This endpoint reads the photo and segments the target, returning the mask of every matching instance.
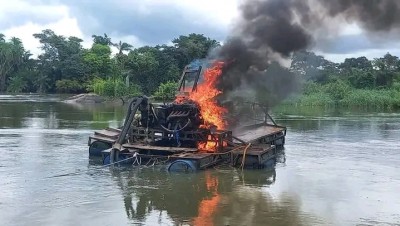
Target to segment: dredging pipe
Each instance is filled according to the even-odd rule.
[[[119,154],[122,149],[122,145],[125,141],[126,140],[126,136],[130,129],[136,113],[140,105],[141,104],[147,102],[147,98],[142,96],[143,97],[137,97],[135,98],[130,102],[124,124],[120,134],[119,134],[118,138],[113,145],[110,154],[110,162],[111,164],[118,160],[119,158]]]

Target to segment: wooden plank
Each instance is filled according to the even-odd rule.
[[[195,152],[199,150],[196,148],[191,148],[173,147],[155,146],[150,145],[136,144],[123,144],[123,147],[128,148],[132,148],[144,150],[155,150],[173,152]]]
[[[115,132],[120,133],[121,131],[121,129],[114,128],[110,127],[107,127],[106,130]]]
[[[232,154],[231,158],[231,162],[233,166],[236,166],[241,164],[243,160],[245,158],[244,163],[244,167],[254,167],[258,168],[263,166],[268,160],[275,157],[275,146],[260,146],[256,145],[258,146],[250,147],[246,152],[245,157],[244,157],[244,152],[243,150],[233,151]]]
[[[94,140],[103,141],[107,143],[114,143],[116,139],[114,139],[107,137],[96,135],[92,135],[90,136],[89,136],[92,141]]]
[[[255,147],[250,146],[250,148],[246,151],[246,155],[261,155],[265,153],[273,150],[273,147],[271,146],[253,146]],[[238,155],[242,155],[244,151],[244,148],[232,152],[233,154]]]
[[[276,134],[284,131],[284,128],[277,127],[271,126],[261,126],[256,128],[243,131],[239,133],[236,137],[246,142],[250,142],[258,139],[261,137],[263,137]]]
[[[187,153],[177,154],[171,155],[171,158],[174,159],[190,159],[197,160],[207,158],[213,156],[213,154],[207,153],[202,153],[198,152],[196,153]]]
[[[113,139],[117,139],[119,135],[119,132],[112,131],[106,130],[98,130],[100,131],[95,131],[94,134],[98,136],[108,137],[109,138]]]

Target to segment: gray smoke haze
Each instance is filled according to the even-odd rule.
[[[396,0],[245,0],[240,7],[240,18],[227,41],[218,51],[217,55],[227,63],[223,70],[218,86],[224,91],[221,100],[230,100],[239,98],[260,102],[269,106],[274,106],[299,88],[298,77],[279,64],[283,59],[290,59],[291,53],[308,48],[318,42],[321,36],[328,35],[323,33],[333,31],[346,23],[356,23],[369,34],[379,35],[383,32],[394,31],[399,31],[400,19],[400,1]]]

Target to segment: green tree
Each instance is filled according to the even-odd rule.
[[[382,58],[378,58],[374,59],[373,64],[378,70],[385,71],[391,71],[389,72],[399,71],[400,67],[400,62],[398,57],[396,56],[394,56],[389,53],[386,53]]]
[[[92,35],[93,41],[94,46],[96,44],[97,44],[109,46],[112,45],[111,38],[105,33],[104,32],[104,36]]]
[[[306,51],[299,51],[293,54],[292,59],[290,70],[291,71],[302,76],[305,80],[317,82],[322,83],[326,83],[331,75],[339,73],[338,69],[338,65],[332,62],[327,60],[322,56],[316,55],[315,53]]]
[[[119,55],[123,54],[124,51],[129,51],[131,50],[133,46],[127,43],[120,41],[118,42],[120,43],[111,44],[118,49],[118,53]]]
[[[111,74],[113,70],[113,63],[110,57],[111,55],[111,50],[109,46],[100,44],[93,44],[93,45],[90,50],[86,51],[84,54],[83,59],[85,64],[88,68],[89,73],[94,77],[99,77],[104,78],[111,75]]]
[[[373,69],[372,64],[372,62],[368,60],[364,55],[363,57],[353,58],[346,58],[345,60],[339,67],[343,69],[350,70],[354,68],[359,69],[363,71],[369,71]]]
[[[335,79],[326,85],[326,93],[327,93],[332,97],[334,101],[338,102],[346,97],[349,93],[351,89],[349,85],[344,81],[339,79]]]
[[[129,75],[129,70],[126,69],[126,65],[128,61],[128,56],[123,53],[131,51],[133,46],[127,43],[120,41],[119,43],[111,44],[118,49],[118,53],[116,54],[115,59],[117,65],[117,69],[118,73],[122,75],[122,77],[130,76]]]
[[[372,71],[368,69],[367,70],[363,70],[358,68],[353,67],[355,68],[350,68],[347,74],[348,79],[353,87],[358,88],[362,88],[360,89],[367,88],[372,88],[374,87],[375,79],[374,75]]]
[[[135,84],[137,84],[142,87],[142,91],[146,94],[150,94],[155,91],[158,86],[158,77],[156,73],[155,73],[159,63],[156,59],[155,54],[150,51],[144,51],[141,49],[137,49],[132,51],[128,54],[128,60],[127,67],[129,68],[131,76]]]
[[[7,92],[19,93],[24,91],[29,92],[33,92],[35,91],[34,86],[34,81],[33,79],[37,73],[36,68],[36,60],[29,58],[33,55],[27,51],[23,54],[21,64],[18,66],[10,76],[8,80],[9,81],[8,83]]]
[[[396,75],[396,73],[400,71],[400,62],[398,57],[394,56],[389,53],[388,53],[383,57],[374,59],[373,64],[376,70],[376,76],[375,74],[376,79],[375,83],[376,87],[383,88],[387,88],[391,86]]]
[[[23,65],[23,60],[26,52],[20,39],[14,37],[8,42],[4,40],[4,35],[2,35],[0,42],[0,92],[5,92],[8,78],[14,73],[18,71]]]
[[[81,44],[83,40],[76,37],[69,37],[64,44],[65,46],[61,49],[59,49],[60,54],[62,54],[60,58],[61,79],[73,80],[77,80],[79,82],[85,82],[88,70],[88,69],[84,62],[83,58],[84,54],[82,45]]]
[[[181,70],[184,69],[179,66],[177,54],[175,47],[165,46],[167,45],[163,45],[161,46],[156,46],[157,51],[155,52],[157,61],[159,62],[159,66],[157,72],[160,78],[160,83],[164,83],[170,81],[178,81],[180,77]]]
[[[169,81],[169,82],[164,83],[160,84],[160,85],[154,95],[156,99],[161,100],[173,100],[175,97],[178,87],[178,83]]]
[[[200,59],[205,58],[208,54],[210,50],[220,45],[220,43],[215,40],[206,37],[202,34],[196,34],[192,33],[187,36],[182,35],[172,41],[172,42],[177,50],[177,54],[175,59],[177,60],[179,68],[182,68],[189,63],[196,59]]]
[[[32,35],[42,44],[41,48],[44,53],[40,55],[39,54],[37,67],[41,74],[37,76],[37,88],[39,92],[53,92],[57,89],[56,82],[62,80],[76,80],[83,83],[86,79],[85,76],[88,70],[84,62],[84,52],[81,44],[83,40],[73,36],[66,38],[63,36],[57,35],[51,30],[43,30],[42,33]],[[71,92],[75,92],[72,89]]]
[[[79,93],[84,91],[85,89],[85,85],[80,82],[79,80],[74,80],[64,79],[62,80],[58,80],[56,83],[56,88],[58,92],[63,93]]]
[[[375,72],[375,87],[378,88],[388,88],[392,86],[395,75],[395,73],[391,71],[383,70],[379,70]]]

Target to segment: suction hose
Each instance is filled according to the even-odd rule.
[[[116,141],[113,145],[110,154],[110,163],[114,163],[115,160],[118,160],[120,151],[122,150],[122,145],[124,142],[126,138],[126,136],[131,126],[135,116],[136,112],[139,107],[147,98],[143,97],[138,97],[133,99],[129,105],[123,128]]]

